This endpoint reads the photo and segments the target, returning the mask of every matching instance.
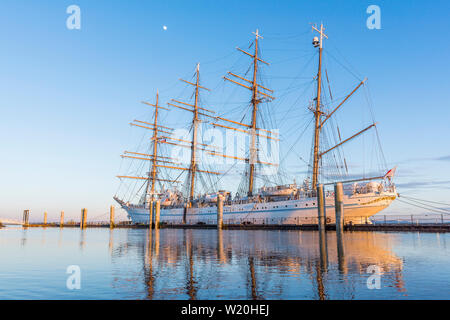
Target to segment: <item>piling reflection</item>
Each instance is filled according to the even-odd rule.
[[[444,249],[447,249],[446,244],[446,237],[442,237],[442,245]],[[440,236],[439,239],[441,238]],[[440,240],[439,241],[440,243]]]
[[[325,300],[326,298],[325,290],[323,282],[324,274],[326,274],[328,267],[328,261],[327,238],[327,234],[325,228],[321,228],[318,232],[319,236],[319,258],[320,264],[315,264],[316,273],[317,291],[319,300]]]
[[[186,267],[188,270],[186,273],[187,277],[186,282],[186,291],[188,295],[190,300],[197,300],[197,293],[196,282],[194,279],[194,255],[192,241],[192,230],[184,230],[185,240],[186,253],[187,259]]]
[[[145,260],[143,265],[144,269],[144,281],[146,285],[147,289],[146,291],[147,293],[147,299],[153,299],[154,293],[154,285],[153,262],[153,235],[152,233],[149,229],[147,232],[147,240],[145,250]]]
[[[62,229],[59,229],[58,232],[58,247],[61,247],[62,243]]]
[[[401,292],[404,287],[402,280],[402,260],[391,251],[391,246],[396,242],[396,235],[364,232],[344,233],[338,235],[334,232],[296,231],[202,230],[192,230],[160,229],[147,232],[146,242],[138,230],[128,230],[126,243],[115,244],[114,250],[110,251],[114,260],[130,254],[129,250],[142,254],[144,280],[148,299],[205,299],[222,298],[249,299],[306,298],[321,299],[346,298],[338,294],[354,295],[355,285],[349,285],[348,276],[365,278],[358,282],[364,284],[367,277],[367,268],[371,265],[378,265],[385,273],[384,280]],[[299,290],[296,286],[300,288],[310,287],[314,293],[312,297]]]
[[[109,254],[111,255],[112,253],[114,241],[114,233],[112,229],[109,229],[109,239],[108,246]]]
[[[338,268],[341,273],[346,274],[347,272],[346,264],[345,259],[344,240],[344,234],[341,229],[341,231],[336,231],[336,238],[337,250],[338,264]]]
[[[327,240],[327,235],[325,229],[322,229],[318,231],[319,235],[319,246],[320,264],[320,268],[322,272],[326,272],[326,271],[328,267],[328,259]]]
[[[317,295],[319,300],[326,300],[327,296],[325,291],[324,280],[324,273],[321,267],[316,263],[315,268],[316,266],[316,275],[317,291]]]
[[[155,259],[158,259],[159,255],[160,245],[160,232],[159,228],[158,228],[153,231],[154,235],[154,239],[155,239],[154,245]]]
[[[79,247],[82,252],[84,248],[86,243],[86,230],[84,229],[80,229],[80,236]]]
[[[248,284],[248,288],[250,293],[249,295],[249,299],[256,300],[258,299],[257,286],[256,276],[255,271],[254,257],[250,255],[248,258],[249,276]]]
[[[25,247],[27,242],[27,233],[28,229],[27,227],[23,227],[22,230],[21,243],[21,247]]]
[[[223,237],[223,229],[218,229],[217,232],[217,260],[222,264],[228,263],[227,262],[226,256],[224,252]]]

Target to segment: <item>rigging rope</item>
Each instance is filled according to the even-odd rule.
[[[405,198],[412,200],[426,202],[442,205],[449,206],[450,208],[450,204],[446,203],[439,202],[427,200],[416,198],[411,197],[402,195],[402,196],[400,197]]]
[[[428,207],[421,206],[416,204],[405,201],[406,200],[397,199],[397,201],[410,205],[416,207],[430,211],[433,213],[445,214],[450,215],[450,211],[446,211],[441,209],[439,209],[443,211],[439,211],[435,209],[431,209]]]

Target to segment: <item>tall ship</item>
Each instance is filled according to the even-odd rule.
[[[246,73],[241,75],[230,71],[223,76],[224,82],[247,90],[250,94],[249,102],[233,109],[235,118],[230,110],[205,108],[200,93],[211,90],[200,84],[200,64],[197,65],[192,79],[180,81],[194,89],[190,100],[172,99],[167,104],[161,105],[158,90],[154,103],[142,102],[154,110],[150,121],[134,120],[131,125],[145,130],[149,135],[145,136],[136,150],[123,152],[122,159],[137,163],[126,175],[118,175],[126,191],[121,195],[117,192],[114,198],[127,213],[132,222],[148,224],[152,205],[158,200],[160,204],[160,222],[172,224],[215,224],[217,217],[217,201],[220,196],[223,200],[223,224],[309,224],[317,222],[317,191],[319,184],[330,185],[338,181],[344,183],[344,201],[345,223],[370,223],[370,217],[388,207],[398,196],[393,181],[395,169],[387,170],[386,165],[374,174],[357,176],[349,173],[349,167],[343,149],[355,139],[375,130],[378,139],[377,125],[374,120],[352,135],[343,138],[335,117],[347,102],[360,88],[365,86],[366,79],[362,80],[342,97],[333,98],[328,73],[323,61],[323,42],[327,38],[322,24],[318,27],[314,25],[311,30],[317,33],[312,42],[317,73],[312,75],[313,95],[305,109],[311,117],[308,126],[294,126],[293,131],[312,132],[309,160],[303,183],[296,184],[295,174],[285,174],[282,167],[286,164],[275,157],[267,157],[268,154],[280,153],[279,147],[283,142],[283,128],[276,130],[270,128],[269,117],[278,111],[264,108],[275,100],[275,93],[262,82],[261,65],[269,66],[268,62],[262,59],[260,44],[262,37],[257,30],[248,50],[236,49],[252,61]],[[186,113],[176,119],[188,119],[188,126],[181,135],[179,128],[171,128],[166,121],[174,110]],[[334,190],[327,190],[325,196],[327,223],[334,223]],[[243,144],[232,138],[224,144],[212,134],[205,138],[205,127],[212,129],[208,133],[226,132],[227,137],[235,135],[243,138]],[[240,166],[243,170],[227,183],[222,182]],[[298,138],[285,154],[296,153]],[[295,155],[296,160],[304,158]]]

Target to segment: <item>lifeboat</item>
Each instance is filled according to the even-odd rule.
[[[263,187],[259,189],[259,192],[261,196],[272,197],[283,197],[292,196],[296,194],[298,190],[296,185],[278,185],[280,186],[267,187]]]

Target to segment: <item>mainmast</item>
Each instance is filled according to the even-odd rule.
[[[312,29],[316,31],[320,34],[320,38],[315,37],[313,41],[314,47],[319,47],[319,58],[317,78],[317,86],[316,107],[314,112],[315,118],[314,146],[313,174],[312,183],[312,189],[315,190],[317,186],[318,181],[319,169],[319,162],[320,158],[319,151],[320,138],[321,122],[321,117],[323,112],[321,110],[321,83],[322,53],[322,49],[323,37],[328,38],[323,32],[324,29],[322,23],[319,30],[312,25]]]
[[[258,70],[258,38],[261,37],[258,32],[258,29],[256,29],[255,36],[255,53],[253,56],[253,70],[252,93],[252,103],[253,107],[252,114],[252,121],[250,127],[251,131],[250,158],[249,164],[248,183],[248,190],[247,194],[250,198],[253,194],[253,190],[255,170],[256,154],[256,114],[258,111],[258,102],[259,104],[258,95],[258,88],[256,82],[256,78]]]
[[[195,100],[193,108],[193,118],[192,123],[193,129],[192,140],[191,153],[190,176],[190,186],[189,201],[192,203],[194,197],[195,187],[195,179],[197,164],[196,156],[197,150],[197,141],[198,121],[199,123],[198,114],[198,105],[199,83],[199,64],[197,64],[196,72],[195,95]]]
[[[258,38],[262,36],[260,36],[257,28],[255,35],[255,47],[253,59],[253,70],[252,93],[252,104],[253,108],[252,110],[251,133],[250,157],[249,166],[248,194],[249,198],[253,195],[254,179],[254,174],[256,158],[256,127],[258,104],[259,102],[257,94],[258,93],[257,86],[258,57]]]
[[[249,83],[251,86],[243,84],[230,78],[224,77],[224,79],[246,88],[252,91],[252,97],[251,101],[252,107],[252,116],[250,125],[244,124],[226,119],[217,117],[218,120],[226,121],[246,127],[250,130],[251,139],[249,157],[248,159],[238,159],[248,161],[248,191],[247,193],[250,198],[253,194],[255,171],[255,164],[260,163],[257,156],[256,142],[257,136],[262,136],[256,132],[258,130],[267,131],[263,129],[257,128],[257,120],[258,104],[265,98],[269,101],[275,98],[259,90],[260,88],[273,94],[273,91],[257,83],[258,67],[258,61],[270,65],[261,59],[258,55],[259,46],[258,42],[259,38],[264,39],[259,33],[257,29],[253,34],[255,34],[255,45],[254,54],[251,54],[239,48],[236,48],[243,53],[251,57],[253,61],[253,78],[250,80],[230,72],[228,72],[229,75]],[[217,124],[213,124],[216,126],[225,127],[225,128],[240,131],[239,129],[232,128]],[[265,97],[260,98],[260,94]],[[272,137],[264,136],[270,139]],[[221,155],[226,157],[225,155]]]

